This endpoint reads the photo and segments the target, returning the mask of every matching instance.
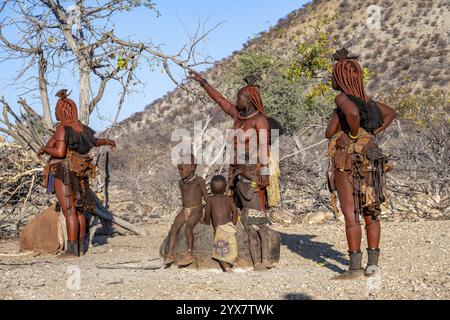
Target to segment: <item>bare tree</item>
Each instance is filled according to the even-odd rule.
[[[48,197],[43,194],[43,190],[36,188],[36,181],[40,181],[43,162],[37,161],[30,151],[36,151],[43,145],[54,128],[51,113],[50,100],[49,96],[53,88],[62,84],[61,79],[69,73],[79,82],[78,100],[80,119],[83,123],[88,124],[90,115],[102,99],[112,83],[116,83],[121,90],[113,126],[115,126],[126,95],[134,83],[139,83],[136,73],[138,66],[151,68],[158,66],[162,67],[175,84],[189,92],[195,93],[182,81],[177,81],[176,70],[180,71],[186,76],[189,68],[208,63],[208,59],[197,52],[197,47],[218,25],[207,31],[200,23],[194,34],[188,37],[187,43],[176,53],[168,54],[159,46],[149,41],[143,41],[117,36],[114,29],[114,17],[119,13],[141,7],[157,13],[154,2],[147,0],[101,0],[91,1],[75,0],[71,1],[49,0],[5,0],[0,3],[0,62],[6,63],[14,60],[23,65],[11,80],[10,85],[23,88],[19,102],[20,112],[4,97],[0,97],[0,104],[3,108],[0,118],[0,132],[12,138],[23,147],[16,147],[28,157],[22,156],[19,168],[3,160],[7,165],[1,178],[0,202],[0,215],[4,221],[13,221],[12,215],[30,217],[29,204],[39,209],[47,205]],[[138,234],[143,233],[111,214],[97,198],[96,209],[92,214],[102,219]],[[93,186],[97,192],[107,189],[107,163],[105,168],[103,184]],[[30,101],[37,96],[42,107],[42,114]],[[17,205],[23,201],[23,213],[17,213]],[[30,197],[31,193],[37,197]]]
[[[0,101],[3,106],[3,116],[0,120],[0,131],[12,137],[19,142],[35,150],[43,143],[43,135],[53,128],[49,98],[49,87],[58,83],[61,73],[68,70],[76,74],[79,81],[79,97],[80,119],[83,123],[88,124],[90,115],[103,97],[108,84],[112,81],[125,82],[136,67],[137,62],[143,61],[152,66],[160,65],[177,85],[182,86],[174,76],[173,67],[180,67],[186,70],[194,66],[207,63],[203,61],[198,62],[196,47],[215,27],[208,31],[199,28],[178,53],[166,54],[160,47],[150,42],[135,41],[118,37],[114,31],[113,17],[117,14],[140,7],[144,7],[157,13],[154,2],[147,0],[117,0],[86,2],[82,0],[76,0],[64,6],[61,0],[5,0],[0,7],[0,13],[5,13],[6,18],[0,21],[0,59],[4,62],[15,58],[25,62],[23,67],[12,81],[12,84],[23,84],[23,88],[31,87],[25,94],[38,90],[43,111],[41,116],[31,108],[25,99],[21,98],[18,103],[23,107],[23,112],[19,117],[3,97]]]

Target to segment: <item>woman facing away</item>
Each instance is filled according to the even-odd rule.
[[[88,154],[93,147],[98,147],[107,145],[115,147],[115,141],[106,139],[95,139],[93,130],[79,122],[76,104],[68,98],[67,89],[62,89],[55,95],[60,98],[57,103],[55,112],[58,123],[55,132],[46,145],[36,153],[40,159],[45,153],[50,156],[45,169],[44,185],[49,193],[55,193],[62,212],[66,220],[68,241],[65,253],[60,256],[62,258],[79,256],[85,253],[84,243],[87,227],[85,212],[93,210],[93,203],[89,190],[89,178],[95,176],[95,166]]]
[[[335,100],[336,108],[326,130],[326,138],[330,139],[329,150],[331,161],[329,176],[329,183],[333,192],[337,190],[341,209],[345,217],[346,233],[350,259],[349,270],[342,275],[338,275],[333,279],[355,279],[364,275],[369,276],[375,273],[379,269],[378,264],[380,249],[381,226],[380,221],[381,204],[385,202],[384,183],[384,174],[387,170],[387,158],[377,144],[376,137],[385,131],[395,118],[396,114],[392,108],[382,103],[374,101],[367,96],[364,86],[362,69],[355,56],[349,56],[349,52],[345,49],[340,49],[333,56],[335,63],[333,67],[332,80],[333,89],[340,91]],[[361,246],[362,232],[359,217],[365,219],[368,247],[368,261],[366,271],[362,267],[362,255]]]

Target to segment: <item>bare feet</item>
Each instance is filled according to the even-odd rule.
[[[58,259],[62,259],[62,260],[78,258],[80,256],[70,253],[64,252],[57,256]]]
[[[175,258],[173,254],[166,254],[166,256],[164,258],[164,265],[168,265],[172,264],[175,260]]]
[[[365,268],[364,276],[369,277],[371,277],[377,275],[381,273],[381,267],[377,266],[367,266],[366,270]]]
[[[193,255],[192,252],[188,252],[184,257],[178,264],[180,265],[178,266],[188,266],[194,262],[195,260]]]
[[[265,268],[270,269],[275,268],[276,264],[274,263],[267,262],[263,262],[263,264],[267,267]]]
[[[263,263],[258,263],[260,264],[255,265],[254,270],[255,271],[266,271],[270,269]]]
[[[233,273],[234,272],[232,268],[233,267],[225,267],[224,270],[224,272],[229,273]]]
[[[67,245],[65,252],[64,252],[58,256],[58,259],[66,259],[77,258],[79,255],[78,241],[69,241],[68,240]]]
[[[262,263],[256,264],[254,270],[257,271],[265,271],[271,269],[275,267],[275,264],[270,262],[266,260],[263,260]]]

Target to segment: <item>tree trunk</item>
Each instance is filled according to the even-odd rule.
[[[90,84],[90,71],[89,67],[88,62],[84,60],[80,60],[79,62],[80,84],[79,99],[80,121],[86,125],[90,124],[89,123],[89,117],[90,113],[89,106]]]
[[[145,230],[141,229],[122,219],[114,215],[110,212],[106,210],[103,206],[101,202],[93,191],[91,190],[91,194],[94,200],[96,206],[92,214],[100,218],[113,223],[124,229],[128,230],[136,235],[144,237],[147,235]]]
[[[42,106],[43,112],[43,122],[47,129],[53,128],[53,123],[51,115],[51,109],[48,94],[47,81],[45,76],[47,69],[47,62],[42,51],[40,51],[39,54],[39,89]]]

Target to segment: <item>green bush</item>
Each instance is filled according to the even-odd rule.
[[[227,82],[237,90],[244,85],[243,79],[249,75],[257,75],[260,79],[259,84],[266,109],[269,115],[281,122],[288,132],[292,133],[302,128],[313,125],[325,125],[335,107],[334,98],[337,93],[331,88],[332,54],[336,49],[331,35],[327,29],[333,18],[320,19],[313,25],[309,33],[303,33],[290,36],[291,49],[275,51],[269,46],[264,46],[236,55],[225,75]],[[434,125],[438,119],[444,119],[445,123],[450,123],[448,92],[433,89],[430,82],[421,84],[422,92],[413,89],[419,85],[407,78],[403,78],[402,83],[407,84],[401,87],[386,88],[386,92],[380,92],[378,99],[395,108],[400,119],[411,121],[421,126]],[[368,68],[363,68],[365,84],[372,88],[375,82],[370,86],[371,73]],[[382,72],[389,66],[384,60],[381,64],[373,67],[373,71]],[[390,76],[395,79],[401,76],[396,73]],[[408,70],[409,65],[404,65],[401,69]]]
[[[414,91],[414,84],[410,84],[399,88],[387,93],[380,94],[377,99],[382,102],[392,106],[395,108],[400,119],[412,122],[421,127],[431,127],[439,123],[445,123],[450,126],[450,102],[448,92],[441,89],[424,89],[420,92]]]
[[[268,114],[281,122],[288,132],[293,132],[305,126],[322,123],[329,117],[333,108],[333,98],[335,94],[331,89],[330,72],[332,68],[331,54],[336,50],[332,45],[331,34],[326,30],[333,18],[325,18],[318,21],[311,29],[311,33],[300,35],[302,41],[298,42],[299,35],[291,36],[290,41],[292,46],[289,51],[276,52],[268,47],[242,53],[235,57],[226,75],[227,82],[233,86],[236,90],[244,84],[243,79],[249,75],[257,75],[260,79],[258,84],[261,88],[262,97]]]

